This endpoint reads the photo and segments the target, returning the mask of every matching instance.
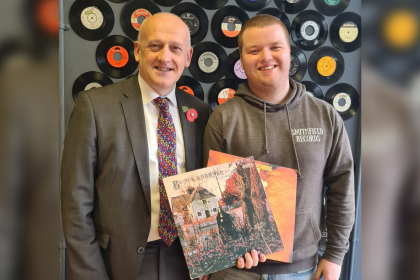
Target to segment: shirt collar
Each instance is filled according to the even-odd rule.
[[[141,92],[142,95],[143,105],[145,105],[152,101],[156,98],[158,97],[162,97],[157,94],[143,79],[140,74],[139,72],[138,74],[138,79]],[[169,99],[169,104],[171,104],[176,107],[177,107],[177,103],[175,93],[175,86],[165,97]]]

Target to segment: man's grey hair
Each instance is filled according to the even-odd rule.
[[[169,17],[171,17],[175,19],[179,19],[185,26],[188,30],[188,34],[189,32],[190,34],[188,26],[182,20],[178,15],[172,13],[166,12],[159,12],[144,20],[141,25],[140,28],[138,35],[137,40],[140,44],[141,40],[141,37],[143,32],[142,29],[144,25],[145,22],[151,18],[157,15],[163,15]],[[191,47],[191,36],[188,36],[188,46]]]

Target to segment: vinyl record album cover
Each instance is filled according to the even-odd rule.
[[[297,181],[297,172],[295,169],[287,168],[263,162],[255,161],[263,186],[264,186],[267,197],[269,203],[280,234],[282,239],[284,250],[276,252],[267,256],[267,259],[290,263],[292,262],[293,247],[295,223],[296,193]],[[210,150],[208,163],[208,167],[232,161],[240,158],[240,157]]]
[[[190,275],[191,279],[219,271],[237,265],[237,259],[253,249],[267,255],[284,249],[283,244],[274,219],[263,185],[253,158],[250,157],[169,177],[163,179],[166,191]]]

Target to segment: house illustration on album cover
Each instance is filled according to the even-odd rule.
[[[260,178],[254,160],[250,157],[170,177],[164,178],[163,180],[189,271],[191,279],[195,278],[228,268],[236,265],[237,259],[253,249],[267,255],[279,251],[284,248]]]

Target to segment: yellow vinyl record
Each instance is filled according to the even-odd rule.
[[[317,68],[319,73],[323,76],[328,77],[334,74],[334,73],[336,69],[336,62],[333,57],[326,56],[324,57],[323,57],[318,61]]]

